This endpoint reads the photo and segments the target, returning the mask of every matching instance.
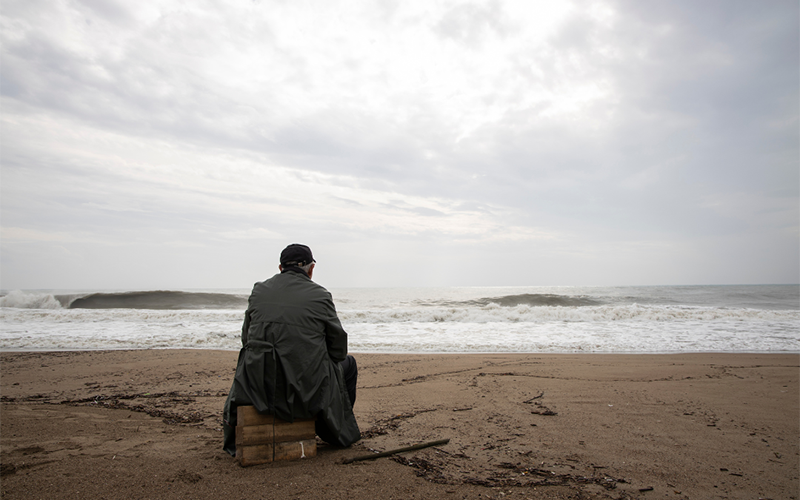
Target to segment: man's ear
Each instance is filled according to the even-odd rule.
[[[315,263],[312,263],[312,264],[309,269],[308,274],[309,278],[312,278],[313,272],[315,267]]]
[[[280,265],[280,263],[278,267],[279,271],[281,271],[282,273],[283,269],[282,265]]]

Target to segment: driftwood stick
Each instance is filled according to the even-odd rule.
[[[541,394],[522,402],[526,404],[531,404],[534,400],[542,398],[544,396],[544,392],[539,393]]]
[[[421,449],[434,446],[444,445],[450,442],[449,438],[444,440],[432,441],[433,442],[422,443],[407,447],[373,454],[360,456],[344,460],[342,464],[348,464],[353,462],[366,460],[375,459],[392,455],[399,453]]]

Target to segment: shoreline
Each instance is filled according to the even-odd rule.
[[[546,352],[540,351],[392,351],[348,351],[353,355],[455,355],[539,355],[622,355],[626,356],[649,355],[660,356],[683,355],[768,355],[772,354],[781,355],[800,355],[800,350],[774,351],[642,351],[579,351]],[[239,352],[240,348],[232,349],[208,348],[181,347],[143,347],[139,348],[123,347],[115,349],[110,348],[82,349],[58,349],[54,348],[38,349],[8,349],[0,348],[0,354],[28,353],[71,352],[77,353],[88,352],[150,351],[183,351]]]
[[[226,495],[275,498],[321,495],[328,498],[570,498],[581,494],[586,498],[798,498],[800,449],[800,355],[789,353],[371,353],[354,353],[359,363],[358,397],[354,410],[364,438],[347,450],[322,445],[315,459],[242,468],[221,449],[221,409],[229,389],[238,351],[195,349],[128,349],[124,350],[0,352],[2,498],[111,496],[211,498]],[[343,466],[343,459],[448,437],[449,445]]]

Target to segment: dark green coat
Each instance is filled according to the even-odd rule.
[[[263,282],[256,283],[249,299],[242,332],[243,347],[240,351],[235,376],[223,413],[224,449],[235,456],[236,406],[253,405],[259,412],[271,414],[290,422],[297,418],[318,418],[317,428],[321,438],[334,445],[348,446],[360,439],[360,434],[346,389],[342,369],[339,364],[347,356],[347,335],[338,319],[330,293],[323,287],[315,283],[300,269],[290,268]],[[329,432],[320,432],[321,422]]]

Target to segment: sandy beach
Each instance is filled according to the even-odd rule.
[[[576,355],[500,354],[440,355],[356,354],[360,369],[356,414],[364,439],[347,450],[320,445],[317,458],[242,468],[222,450],[221,412],[236,362],[237,352],[197,350],[110,351],[2,353],[0,435],[3,498],[244,498],[459,498],[583,498],[798,499],[800,450],[799,355],[787,354]],[[439,439],[451,439],[448,444],[386,458],[343,464],[344,459]]]

